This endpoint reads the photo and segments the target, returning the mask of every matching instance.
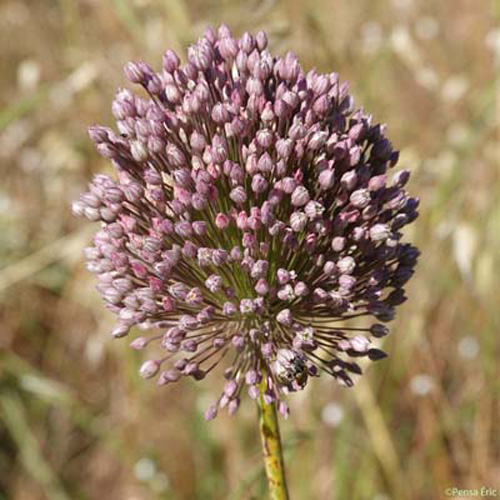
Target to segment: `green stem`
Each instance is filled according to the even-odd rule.
[[[260,386],[260,396],[259,400],[260,414],[259,423],[266,473],[268,482],[269,496],[270,500],[289,500],[289,497],[286,483],[285,472],[277,413],[275,403],[267,404],[264,401],[263,394],[266,388],[265,378],[265,372],[263,380]]]

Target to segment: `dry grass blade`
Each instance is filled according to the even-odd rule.
[[[28,472],[32,475],[35,480],[39,482],[46,492],[50,500],[69,500],[70,497],[64,491],[55,473],[44,458],[37,438],[32,432],[29,425],[25,409],[19,397],[8,392],[4,392],[0,397],[0,408],[2,411],[2,419],[10,435],[15,442],[21,455],[21,461]]]
[[[382,412],[373,394],[369,381],[362,377],[357,383],[354,392],[365,422],[365,426],[372,442],[373,449],[384,472],[387,480],[393,490],[394,498],[405,500],[412,498],[411,492],[408,484],[403,482],[403,476],[400,463],[396,449],[387,426]]]
[[[13,263],[0,270],[0,294],[11,286],[21,281],[26,279],[40,271],[44,268],[60,260],[77,257],[80,252],[83,245],[88,239],[93,232],[93,228],[85,227],[70,234]]]

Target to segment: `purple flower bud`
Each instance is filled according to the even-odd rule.
[[[326,169],[321,172],[318,177],[318,182],[322,190],[327,190],[333,187],[334,183],[334,171],[332,170]]]
[[[273,121],[275,117],[275,115],[273,111],[273,107],[271,103],[267,103],[261,115],[261,118],[264,123],[269,123]]]
[[[182,152],[178,147],[171,143],[166,146],[166,155],[169,163],[175,167],[181,167],[185,166],[186,162],[185,158]]]
[[[231,116],[226,107],[219,103],[217,103],[212,110],[211,116],[215,123],[219,124],[223,124],[227,122],[231,119]]]
[[[380,338],[386,336],[389,332],[388,327],[382,324],[374,324],[370,327],[370,331],[372,335],[378,338]]]
[[[252,179],[251,187],[253,192],[258,194],[264,192],[267,188],[268,184],[266,180],[262,175],[258,174],[256,174]]]
[[[242,299],[240,302],[240,312],[243,314],[250,314],[254,312],[255,312],[255,306],[254,302],[250,299]]]
[[[240,351],[244,348],[245,344],[245,338],[241,335],[234,335],[231,340],[232,345],[239,351]]]
[[[369,180],[368,187],[369,191],[375,192],[380,190],[385,187],[387,177],[385,174],[381,175],[380,175],[373,177]]]
[[[151,378],[157,374],[159,370],[160,364],[158,361],[154,360],[148,360],[141,365],[139,372],[141,376],[142,377],[146,379]]]
[[[246,90],[250,96],[258,96],[262,94],[263,94],[264,88],[262,82],[257,78],[248,78],[246,86]]]
[[[163,58],[163,67],[167,73],[173,73],[175,70],[179,68],[180,64],[180,60],[176,53],[172,50],[168,50],[164,53]]]
[[[269,265],[268,261],[264,260],[258,260],[258,261],[254,263],[251,269],[251,277],[255,279],[260,278],[262,278],[266,276],[268,271]]]
[[[195,130],[196,131],[193,131],[190,137],[190,144],[194,151],[199,152],[203,151],[207,144],[206,140],[204,135]]]
[[[296,188],[297,184],[295,179],[291,177],[286,177],[281,180],[280,185],[280,186],[284,193],[288,194],[292,194]]]
[[[267,173],[271,172],[273,168],[273,164],[272,160],[270,156],[266,151],[259,159],[257,165],[258,170],[263,173]]]
[[[294,292],[294,288],[289,284],[288,284],[284,286],[277,292],[277,295],[280,300],[286,301],[290,301],[294,299],[295,297]]]
[[[300,232],[305,229],[306,225],[307,225],[308,219],[306,215],[302,212],[293,212],[290,218],[290,225],[292,229],[296,232]]]
[[[277,272],[277,278],[279,283],[283,285],[287,283],[291,278],[290,272],[284,269],[280,268]]]
[[[292,317],[291,311],[288,309],[284,309],[277,314],[276,319],[279,323],[285,326],[291,326],[293,318]]]
[[[220,266],[224,265],[227,261],[228,257],[228,255],[226,251],[222,249],[217,249],[213,251],[212,256],[212,260],[214,265],[216,266]]]
[[[187,295],[189,291],[188,287],[182,283],[175,283],[169,286],[169,292],[172,297],[179,300],[185,300]]]
[[[224,387],[224,394],[229,398],[231,398],[236,395],[236,394],[238,387],[237,383],[233,380],[227,381]]]
[[[304,297],[308,295],[309,291],[309,289],[305,282],[297,282],[294,288],[294,294],[298,297]]]
[[[190,290],[187,295],[185,300],[187,304],[195,306],[200,306],[203,302],[203,296],[200,290],[200,289],[195,287]]]
[[[353,171],[349,171],[342,175],[342,176],[340,180],[342,186],[348,191],[352,191],[352,190],[355,186],[357,182],[357,174]]]
[[[285,224],[283,222],[279,221],[276,222],[276,223],[272,225],[269,229],[269,234],[272,236],[276,236],[285,228]]]
[[[210,321],[214,318],[215,310],[216,309],[212,306],[207,306],[203,308],[201,312],[197,314],[196,319],[201,323],[206,323]]]
[[[314,220],[318,218],[323,214],[324,210],[324,206],[320,203],[316,201],[309,201],[306,205],[304,210],[306,215],[310,218],[308,219]]]
[[[230,253],[230,257],[233,261],[237,262],[241,261],[243,256],[241,251],[240,247],[233,247]]]
[[[346,243],[346,239],[343,237],[336,237],[332,239],[331,248],[336,252],[341,252],[345,247]]]
[[[191,339],[188,339],[182,343],[182,349],[186,352],[196,352],[197,348],[198,348],[198,344],[195,340]]]
[[[203,236],[206,234],[207,228],[206,223],[203,221],[196,221],[192,223],[192,228],[194,232],[197,236]]]
[[[247,53],[245,54],[250,54],[255,47],[255,41],[251,35],[247,32],[245,32],[241,38],[239,42],[239,46],[243,52]]]
[[[261,350],[262,355],[267,359],[271,357],[273,355],[274,351],[274,347],[272,343],[271,342],[267,342],[262,345]]]
[[[215,225],[220,229],[224,229],[228,227],[230,221],[229,217],[226,214],[218,213],[215,219]]]
[[[217,408],[216,406],[212,406],[208,408],[204,415],[205,420],[208,421],[215,419],[217,415]]]
[[[360,189],[353,192],[350,197],[350,201],[353,206],[357,208],[363,208],[367,206],[371,199],[369,190],[365,189]]]
[[[319,131],[315,133],[314,133],[309,141],[308,147],[312,150],[317,150],[322,147],[325,143],[328,137],[328,133],[325,131]]]
[[[288,419],[289,415],[290,412],[289,407],[286,402],[281,400],[279,403],[278,408],[279,413],[284,417],[282,418]]]
[[[258,386],[254,385],[253,385],[249,387],[248,392],[250,398],[254,400],[258,399],[260,395],[260,391]]]
[[[268,41],[266,33],[263,31],[259,31],[256,36],[255,39],[257,47],[258,47],[259,51],[262,51],[267,47]]]
[[[138,162],[143,162],[147,160],[148,156],[148,152],[147,148],[144,143],[143,143],[139,141],[135,141],[131,143],[131,153],[134,159]]]
[[[142,64],[134,62],[128,62],[124,69],[125,75],[129,81],[133,83],[142,84],[146,82],[147,76],[145,72]]]
[[[224,60],[229,61],[233,60],[236,56],[238,52],[238,44],[234,39],[229,36],[224,37],[219,41],[218,48],[221,55]]]
[[[123,322],[119,322],[114,328],[111,333],[112,338],[120,338],[125,336],[129,334],[130,328],[130,324]]]
[[[239,186],[237,186],[230,192],[229,196],[236,204],[241,205],[246,202],[247,199],[247,195],[243,187]]]
[[[206,196],[195,193],[192,197],[191,201],[193,208],[200,211],[205,209],[207,204],[207,201]]]
[[[255,286],[255,291],[260,295],[267,295],[269,291],[269,286],[267,282],[268,281],[262,278],[257,281],[257,282]]]
[[[256,137],[257,142],[262,148],[267,149],[272,145],[273,141],[273,135],[271,131],[265,129],[257,132]],[[270,156],[266,152],[260,159],[258,164],[260,172],[270,172],[272,169],[272,161]]]
[[[262,378],[262,374],[259,372],[253,369],[250,370],[245,373],[245,381],[247,385],[254,385],[259,384]]]
[[[193,232],[192,227],[190,223],[186,221],[180,221],[182,222],[177,222],[174,227],[175,232],[182,238],[188,238],[192,236]]]
[[[176,368],[174,368],[169,370],[165,371],[162,372],[159,377],[158,383],[159,385],[163,385],[174,382],[178,381],[182,376],[182,374],[180,370]]]
[[[145,337],[139,337],[135,339],[130,343],[130,347],[135,350],[140,350],[144,349],[147,345],[149,340]]]
[[[297,206],[302,206],[306,204],[310,200],[310,196],[307,190],[304,186],[301,185],[296,187],[292,194],[291,201],[292,205]]]
[[[107,142],[109,139],[109,132],[110,130],[105,127],[99,126],[90,126],[88,130],[89,136],[93,142],[97,144]]]
[[[400,188],[404,187],[407,183],[410,177],[410,172],[407,170],[403,170],[396,172],[393,176],[391,181],[391,185],[395,187]]]
[[[326,291],[319,287],[318,287],[313,290],[313,300],[317,303],[321,303],[326,301],[328,297],[328,293]]]
[[[240,400],[239,398],[235,398],[231,400],[228,405],[228,412],[230,416],[232,416],[236,413],[239,408],[240,404]]]
[[[356,283],[356,278],[350,275],[349,275],[344,274],[339,277],[339,284],[341,288],[346,290],[349,291],[353,288]]]
[[[210,276],[209,276],[205,282],[206,287],[213,293],[217,292],[221,289],[222,285],[222,278],[219,276],[214,274]]]
[[[352,274],[356,266],[356,264],[353,258],[349,256],[348,256],[341,258],[337,263],[337,267],[340,273],[345,274]]]
[[[196,329],[198,326],[198,321],[195,317],[188,315],[182,315],[179,320],[179,327],[183,330],[187,330],[187,331]]]
[[[390,229],[386,224],[377,224],[373,226],[372,226],[369,231],[370,237],[373,241],[378,242],[386,240],[390,235],[391,234]]]
[[[183,371],[185,375],[192,375],[196,374],[199,370],[199,364],[195,362],[188,362],[185,366]]]
[[[283,192],[279,189],[273,188],[270,192],[268,198],[269,203],[274,206],[275,205],[279,205],[281,202],[283,198]]]
[[[253,234],[249,233],[244,233],[242,240],[242,243],[243,247],[247,248],[251,248],[255,246],[256,242],[256,238]]]
[[[370,344],[370,342],[366,337],[360,336],[356,336],[349,340],[351,348],[357,352],[363,353],[367,351]]]
[[[125,197],[129,202],[134,203],[139,202],[144,196],[144,189],[138,183],[132,182],[122,187],[124,192]]]
[[[229,302],[225,302],[222,309],[222,314],[225,316],[232,316],[237,313],[237,308],[233,303]]]

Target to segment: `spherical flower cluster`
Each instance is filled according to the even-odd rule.
[[[126,78],[143,88],[142,97],[120,88],[112,106],[118,132],[99,126],[90,127],[90,136],[101,155],[110,160],[117,172],[117,179],[97,174],[88,189],[73,206],[74,213],[102,223],[92,246],[86,249],[87,268],[98,276],[98,289],[110,309],[119,317],[112,336],[125,337],[135,324],[147,333],[132,340],[131,348],[144,349],[154,344],[158,353],[139,368],[143,378],[155,377],[161,386],[188,376],[200,381],[225,358],[225,385],[217,404],[207,410],[206,419],[214,418],[221,407],[235,414],[245,391],[255,400],[262,389],[265,402],[275,402],[283,416],[289,412],[282,395],[304,388],[309,378],[325,371],[346,387],[353,385],[351,375],[362,373],[354,358],[366,356],[374,361],[386,355],[371,343],[389,332],[384,324],[393,318],[395,307],[405,301],[403,287],[412,275],[419,251],[401,240],[401,228],[416,219],[418,202],[403,189],[410,175],[406,170],[387,173],[399,160],[381,124],[373,124],[371,116],[356,108],[346,84],[334,73],[304,72],[292,52],[281,58],[270,54],[264,32],[235,39],[226,26],[209,31],[188,51],[185,65],[172,50],[165,53],[161,70],[156,72],[143,62],[130,62],[125,69]],[[349,326],[349,320],[366,317],[366,327]]]

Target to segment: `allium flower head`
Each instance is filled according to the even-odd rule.
[[[120,88],[112,105],[118,132],[99,126],[90,127],[90,135],[101,155],[111,160],[118,177],[96,175],[88,190],[73,206],[74,213],[101,223],[92,247],[86,249],[87,268],[98,276],[98,290],[118,320],[112,336],[125,337],[134,325],[147,332],[130,343],[133,349],[151,348],[155,355],[139,368],[143,378],[156,377],[161,386],[188,376],[200,381],[226,357],[225,384],[219,402],[207,411],[207,419],[215,417],[219,406],[236,413],[243,391],[256,398],[263,383],[265,402],[276,402],[284,416],[288,411],[282,395],[304,388],[309,378],[325,371],[347,387],[353,384],[351,376],[362,372],[353,359],[364,356],[376,361],[385,355],[371,341],[388,333],[384,323],[394,318],[394,307],[405,301],[403,287],[412,275],[419,251],[401,240],[401,228],[417,217],[418,199],[409,197],[404,188],[409,176],[407,170],[389,174],[399,159],[380,124],[372,124],[372,117],[355,108],[347,83],[340,81],[336,73],[305,72],[292,52],[277,58],[268,51],[266,33],[233,38],[228,28],[222,25],[217,32],[210,30],[190,49],[184,65],[173,51],[166,51],[158,73],[142,62],[130,62],[125,69],[126,78],[144,89],[139,95]],[[364,328],[348,326],[351,319],[363,317],[369,322]]]

